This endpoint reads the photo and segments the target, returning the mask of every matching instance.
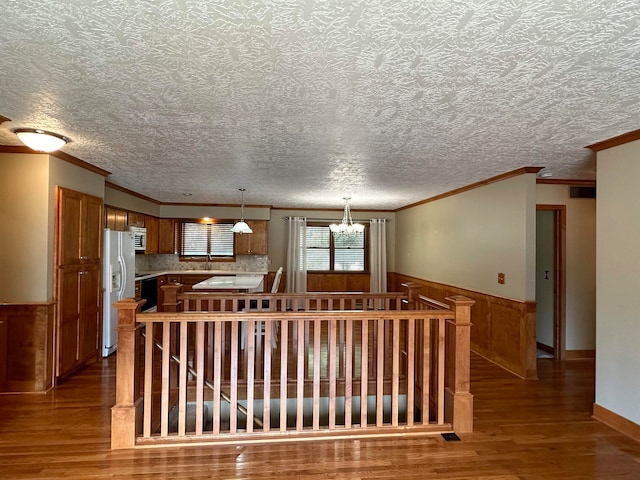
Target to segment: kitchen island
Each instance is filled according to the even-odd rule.
[[[192,290],[204,291],[209,290],[241,292],[248,293],[262,292],[264,289],[264,275],[235,274],[237,275],[226,275],[222,276],[218,275],[213,276],[192,286]]]

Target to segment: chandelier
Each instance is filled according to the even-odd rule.
[[[335,235],[353,236],[364,231],[365,228],[364,225],[357,223],[353,223],[350,209],[348,201],[350,200],[350,197],[344,197],[345,203],[343,216],[341,224],[331,224],[330,227],[331,232]]]

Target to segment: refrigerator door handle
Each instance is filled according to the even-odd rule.
[[[120,288],[118,292],[118,299],[123,299],[124,293],[127,286],[126,283],[127,283],[126,278],[127,280],[127,268],[126,263],[123,258],[120,255],[118,258],[118,263],[120,264],[121,272],[121,277]]]

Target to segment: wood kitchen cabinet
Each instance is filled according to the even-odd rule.
[[[145,225],[147,234],[145,254],[158,254],[159,229],[159,225],[158,218],[147,215],[145,215]]]
[[[113,207],[105,206],[105,227],[114,231],[127,231],[127,211]]]
[[[235,255],[266,255],[268,244],[267,240],[268,232],[268,222],[265,220],[246,220],[246,222],[253,231],[251,234],[235,234],[234,243],[235,241],[234,250]]]
[[[101,315],[100,295],[95,293],[100,291],[100,269],[94,266],[87,268],[67,267],[59,270],[59,298],[58,335],[58,359],[56,373],[57,378],[63,378],[87,362],[98,358],[99,350]]]
[[[175,219],[158,219],[158,254],[175,254]]]
[[[101,275],[103,206],[102,199],[64,188],[58,186],[56,207],[57,299],[56,331],[57,349],[55,374],[58,379],[64,378],[89,361],[98,358],[101,327]]]
[[[164,301],[164,292],[161,287],[167,284],[167,275],[161,275],[157,277],[157,289],[158,287],[157,296],[157,311],[159,312],[164,311],[163,307]]]
[[[100,264],[102,253],[102,202],[100,198],[87,195],[69,189],[58,188],[58,213],[59,235],[58,266],[82,264]]]
[[[129,226],[144,227],[145,227],[145,215],[141,213],[135,212],[128,212],[127,219],[127,223]]]

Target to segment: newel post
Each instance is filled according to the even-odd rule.
[[[138,392],[137,386],[138,366],[136,349],[137,337],[136,313],[139,307],[144,301],[127,298],[114,303],[114,307],[118,310],[118,323],[116,328],[118,335],[118,345],[116,353],[116,402],[111,411],[111,449],[133,448],[135,444],[140,415],[136,414],[142,403],[142,398],[137,398]]]
[[[459,295],[446,297],[447,302],[451,305],[455,313],[454,319],[447,322],[446,341],[445,386],[445,420],[452,423],[454,431],[460,433],[473,432],[473,396],[470,392],[470,341],[471,319],[471,306],[475,304],[475,300]]]
[[[182,305],[181,301],[178,301],[178,296],[183,290],[183,284],[175,282],[173,283],[168,283],[160,287],[164,294],[163,311],[165,312],[174,313],[182,310]]]
[[[416,282],[408,282],[400,284],[407,292],[407,301],[409,309],[416,309],[416,303],[419,297],[419,293],[422,287],[422,285]]]

